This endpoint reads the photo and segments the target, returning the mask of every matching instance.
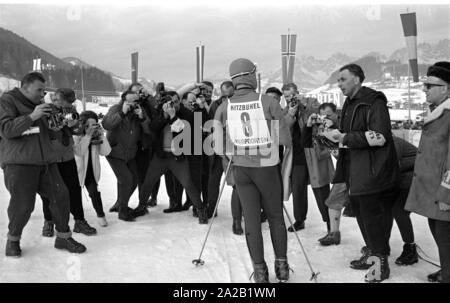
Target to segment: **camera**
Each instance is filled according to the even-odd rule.
[[[170,103],[169,104],[169,106],[174,107],[174,103],[171,96],[169,95],[165,95],[161,97],[160,102],[162,104]]]
[[[94,145],[99,145],[103,143],[102,137],[103,133],[102,129],[100,125],[101,124],[96,123],[95,125],[94,123],[95,129],[95,130],[91,138],[91,144]]]
[[[155,90],[156,92],[155,99],[158,105],[161,105],[167,102],[168,101],[166,97],[167,97],[165,90],[165,86],[163,82],[159,82],[156,86]]]
[[[196,100],[191,101],[191,104],[194,110],[194,111],[198,111],[200,110],[200,106],[198,102],[198,99],[202,99],[205,100],[205,96],[201,93],[196,96]]]
[[[136,102],[134,102],[130,104],[129,109],[130,112],[134,112],[134,110],[139,109],[139,104]]]
[[[318,115],[314,117],[310,120],[312,120],[312,124],[315,125],[324,125],[325,121],[326,115]]]
[[[51,109],[51,112],[48,118],[49,127],[52,128],[58,128],[64,126],[68,124],[68,122],[74,121],[79,119],[79,115],[76,110],[73,106],[67,107],[65,107],[53,104],[49,104]]]
[[[139,100],[143,100],[147,98],[148,97],[148,93],[146,92],[144,88],[140,88],[138,92],[137,93],[137,94],[139,98]]]
[[[298,105],[299,104],[299,100],[295,97],[292,97],[292,98],[289,103],[290,107],[294,107]]]

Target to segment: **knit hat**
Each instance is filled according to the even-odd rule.
[[[444,61],[440,61],[429,67],[427,72],[427,76],[433,76],[439,78],[445,82],[450,85],[450,62]]]
[[[251,61],[244,58],[240,58],[233,61],[230,65],[229,69],[230,77],[232,80],[235,87],[240,84],[246,84],[250,86],[255,89],[257,88],[256,69],[256,65]]]

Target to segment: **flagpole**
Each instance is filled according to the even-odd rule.
[[[84,65],[80,64],[81,72],[81,81],[82,97],[83,111],[86,111],[86,103],[84,93],[84,88],[83,71],[83,66]]]
[[[261,93],[261,75],[262,74],[258,73],[258,93]]]
[[[411,104],[410,87],[410,64],[409,60],[407,64],[408,66],[408,96],[409,112],[408,110],[409,118],[409,122],[411,122]],[[409,7],[407,7],[407,13],[409,13]]]

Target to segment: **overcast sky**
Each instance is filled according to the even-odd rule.
[[[201,6],[165,7],[154,5],[125,7],[121,5],[81,6],[80,15],[74,10],[70,13],[67,6],[43,5],[24,5],[0,4],[0,27],[11,30],[58,57],[75,56],[91,64],[124,77],[130,77],[130,52],[139,51],[140,76],[173,84],[195,80],[195,47],[201,41],[206,45],[205,76],[227,75],[229,63],[237,57],[246,57],[258,63],[261,72],[275,70],[281,65],[280,46],[280,34],[285,34],[289,28],[298,35],[297,46],[297,55],[310,55],[324,59],[337,52],[341,52],[351,56],[359,56],[375,51],[388,55],[397,49],[405,46],[399,14],[406,12],[407,5],[373,6],[253,6]],[[441,39],[450,38],[450,5],[442,6],[409,5],[409,10],[417,12],[418,42],[436,42]]]

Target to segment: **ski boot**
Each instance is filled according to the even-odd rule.
[[[274,264],[276,276],[280,283],[284,283],[288,281],[289,279],[289,271],[291,270],[287,261],[287,259],[276,259]]]
[[[269,283],[269,280],[268,269],[267,265],[264,261],[263,263],[255,264],[253,264],[254,270],[254,271],[250,277],[251,280],[252,276],[254,281],[256,283]]]

